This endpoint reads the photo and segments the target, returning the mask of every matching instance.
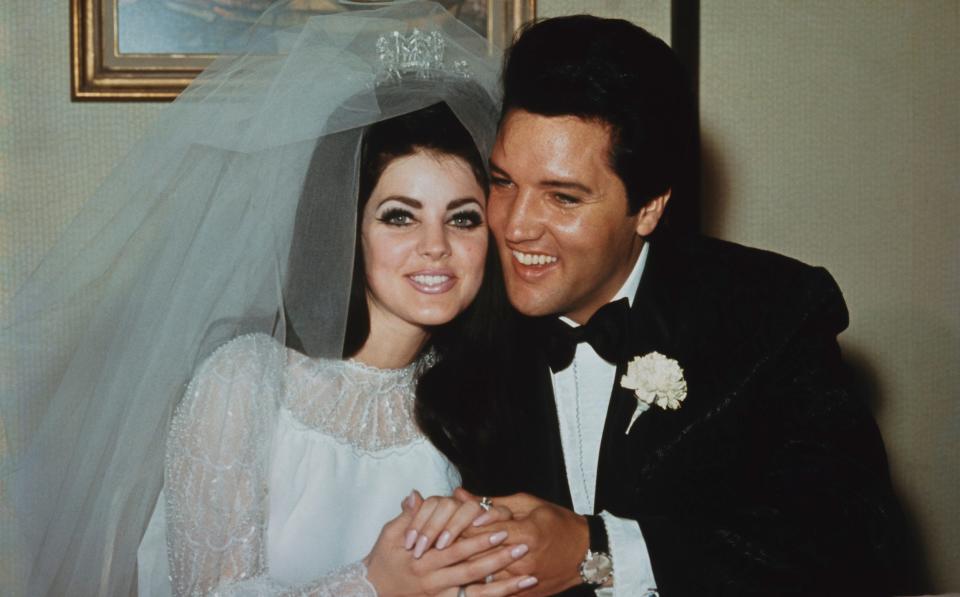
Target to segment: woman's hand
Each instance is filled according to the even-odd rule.
[[[463,500],[452,497],[433,496],[424,500],[415,489],[405,501],[404,507],[412,509],[416,513],[404,532],[404,547],[408,550],[412,549],[414,558],[420,559],[432,545],[441,551],[454,543],[465,529],[513,519],[512,513],[507,507],[493,506],[485,510],[478,499],[472,498]]]
[[[434,596],[455,597],[460,586],[472,585],[467,590],[468,597],[501,597],[514,594],[536,583],[536,579],[506,574],[489,583],[484,583],[484,579],[502,571],[525,555],[528,548],[524,545],[502,545],[508,537],[505,532],[479,534],[470,538],[465,538],[442,550],[431,550],[417,559],[404,547],[403,538],[404,532],[413,521],[415,514],[413,507],[417,500],[405,500],[402,513],[384,526],[374,548],[364,561],[368,571],[368,579],[375,587],[380,597]]]

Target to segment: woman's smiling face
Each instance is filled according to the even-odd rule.
[[[470,166],[461,158],[425,151],[418,152],[392,160],[383,171],[362,213],[361,236],[368,290],[367,297],[372,327],[379,321],[406,324],[423,328],[449,322],[467,307],[475,297],[482,283],[488,235],[485,219],[485,195]]]

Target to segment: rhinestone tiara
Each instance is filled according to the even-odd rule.
[[[377,83],[400,82],[405,74],[410,74],[419,79],[428,79],[449,73],[465,78],[470,78],[469,65],[465,60],[454,61],[448,69],[444,61],[446,41],[443,35],[437,31],[423,32],[414,28],[411,33],[405,35],[397,31],[379,37],[376,43],[381,69]]]

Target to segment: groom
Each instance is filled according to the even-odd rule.
[[[870,413],[848,393],[836,338],[848,323],[842,295],[827,272],[778,255],[703,237],[676,238],[664,229],[665,213],[692,151],[693,114],[678,63],[667,44],[625,21],[578,16],[545,20],[527,29],[510,49],[504,68],[504,106],[499,136],[491,159],[492,187],[487,216],[499,250],[510,301],[524,317],[516,367],[508,374],[523,391],[527,431],[500,438],[493,472],[463,481],[473,492],[526,492],[493,498],[493,504],[510,507],[517,519],[498,525],[531,549],[509,572],[534,575],[541,581],[529,594],[564,594],[667,595],[887,594],[897,590],[893,553],[899,510],[892,495],[883,445]]]

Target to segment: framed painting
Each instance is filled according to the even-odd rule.
[[[71,96],[74,101],[171,101],[221,52],[230,51],[229,41],[260,18],[278,0],[71,0]],[[518,27],[535,16],[537,0],[437,0],[449,11],[502,48]],[[287,6],[275,18],[285,20],[307,18],[312,15],[367,9],[404,0],[283,0]]]

